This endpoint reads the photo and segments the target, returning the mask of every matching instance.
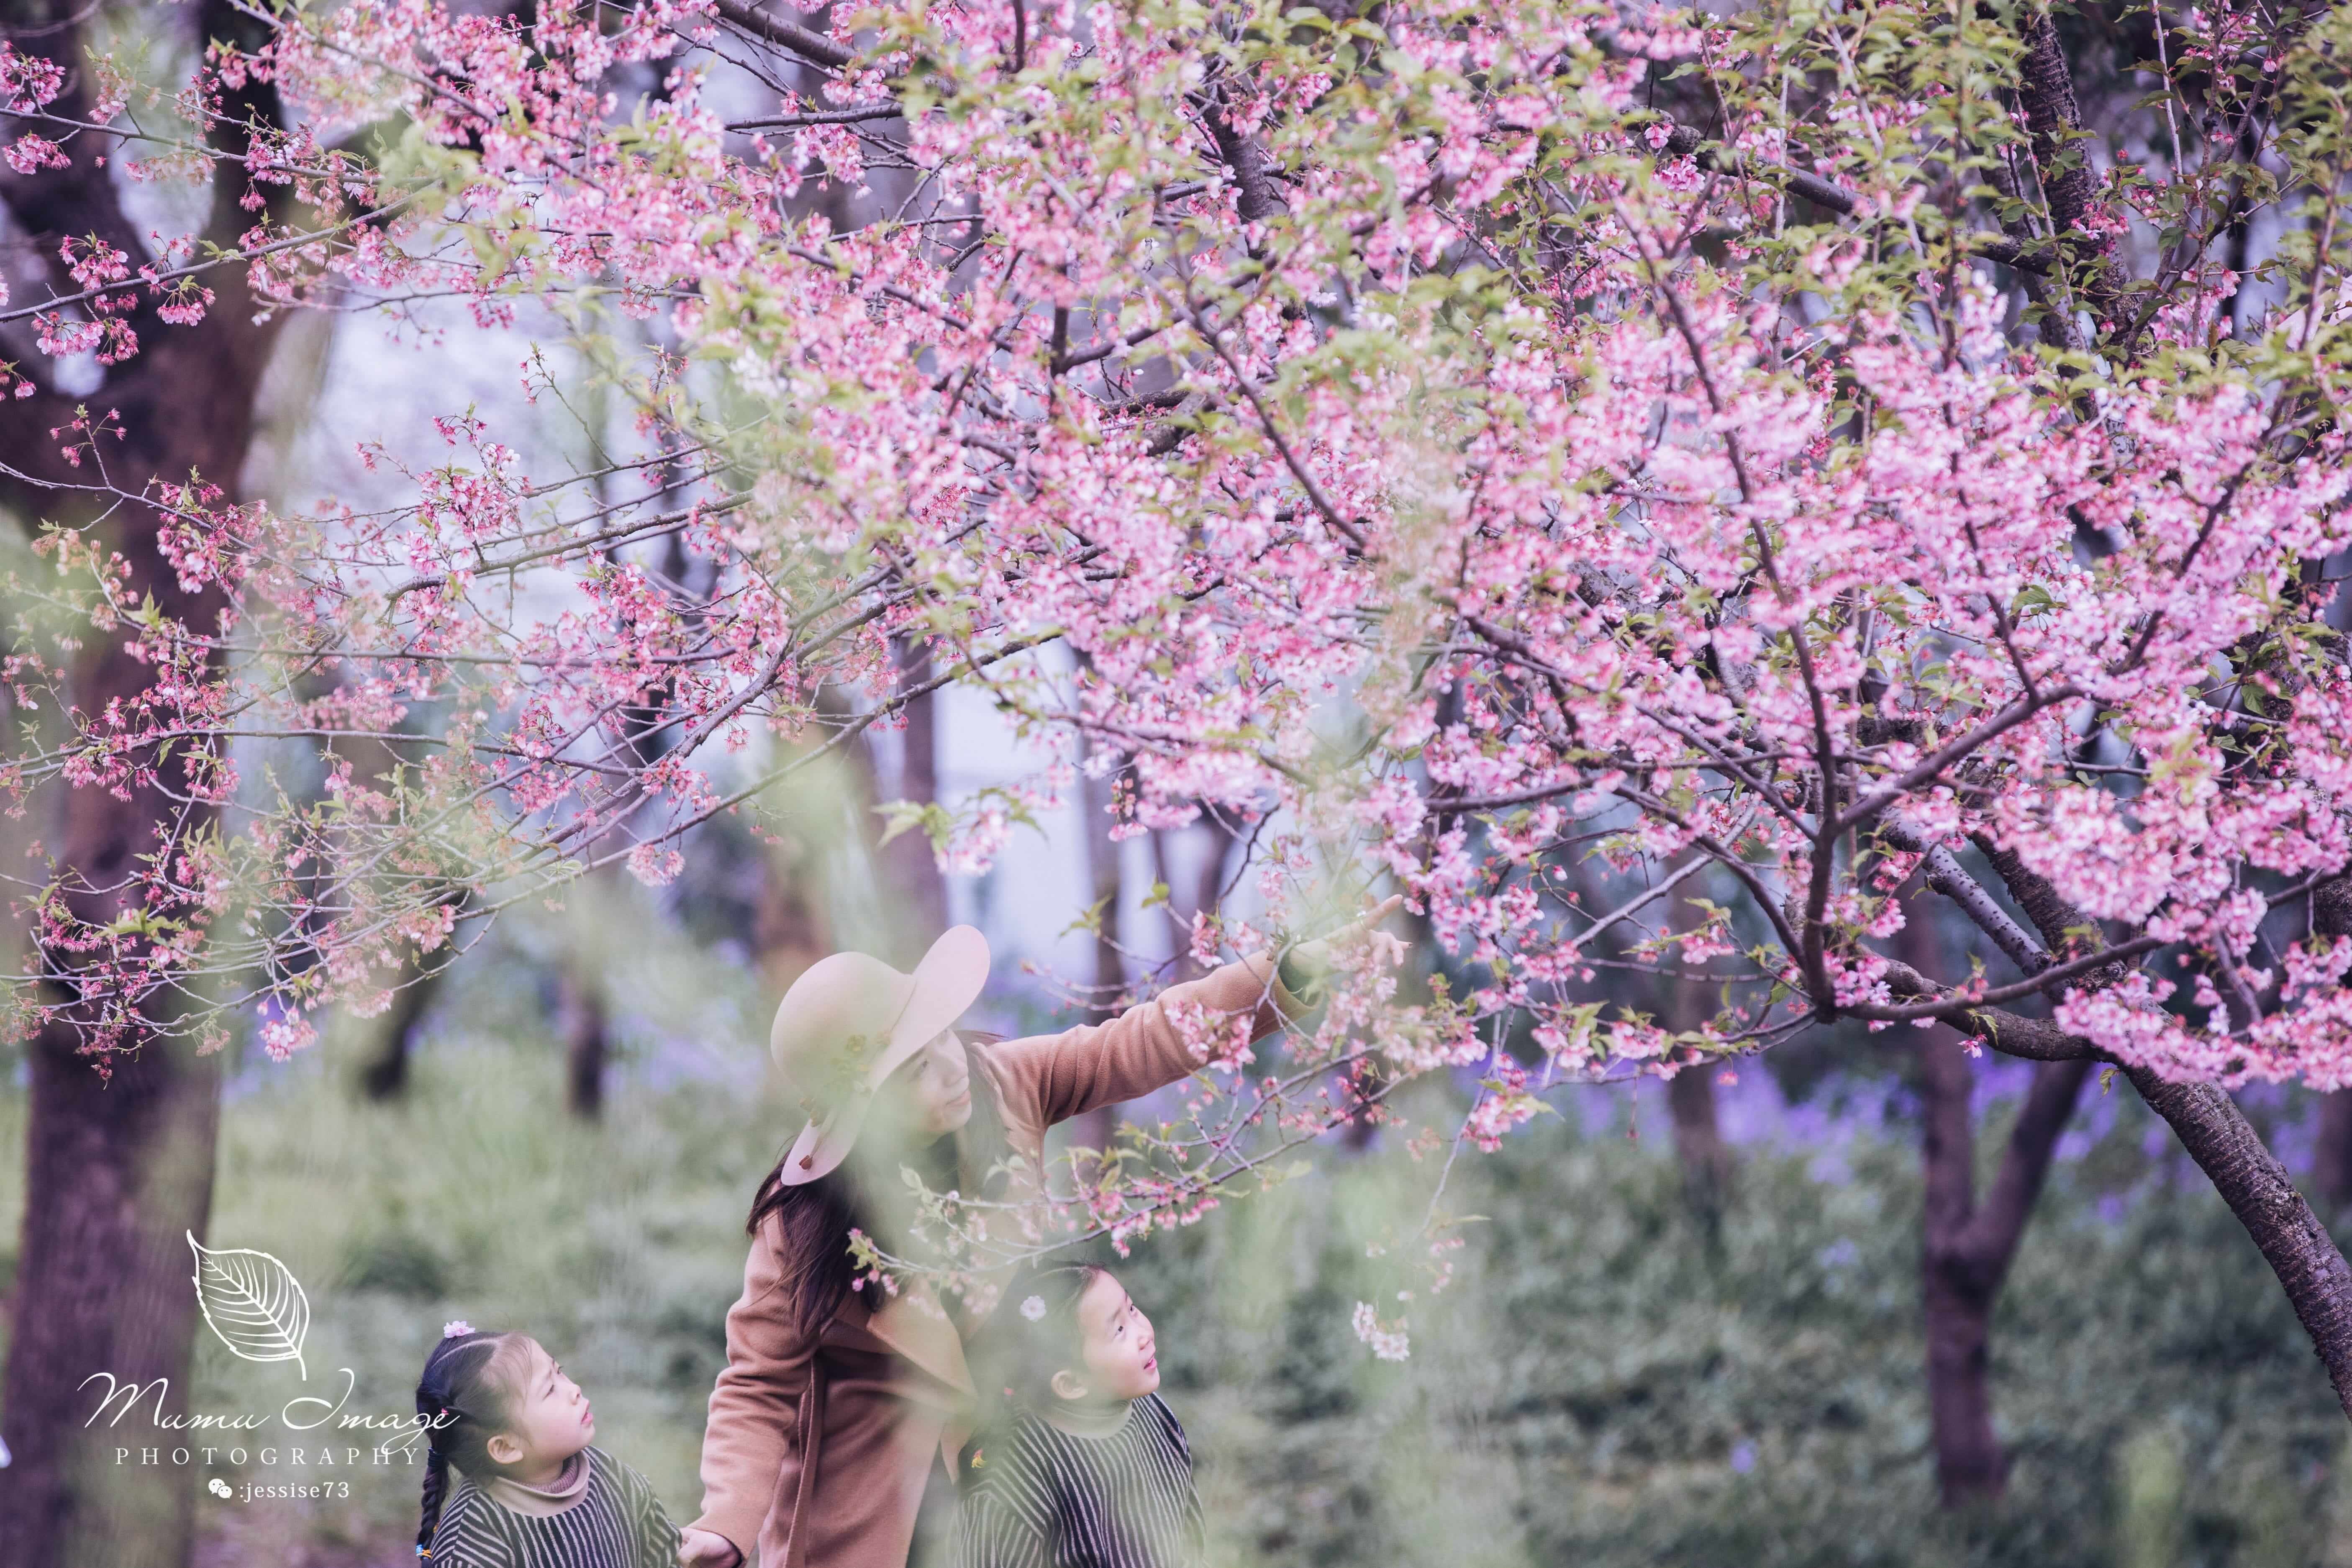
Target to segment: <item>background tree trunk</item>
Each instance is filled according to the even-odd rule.
[[[2338,1089],[2322,1096],[2315,1142],[2313,1184],[2323,1201],[2332,1209],[2340,1210],[2352,1205],[2352,1090]],[[2313,898],[2314,924],[2319,934],[2332,937],[2352,935],[2352,879],[2339,878],[2315,889]]]
[[[1710,1062],[1686,1068],[1667,1082],[1667,1099],[1686,1201],[1713,1247],[1719,1239],[1722,1214],[1729,1197],[1733,1166],[1732,1152],[1722,1136],[1717,1111],[1717,1067]],[[1708,991],[1697,981],[1669,979],[1659,1017],[1663,1026],[1679,1032],[1698,1028],[1712,1014]],[[1703,919],[1703,912],[1680,893],[1670,896],[1671,925],[1675,930],[1688,930]]]
[[[1728,1197],[1732,1164],[1731,1152],[1722,1136],[1717,1115],[1716,1075],[1718,1069],[1712,1062],[1682,1069],[1666,1086],[1678,1164],[1681,1168],[1686,1200],[1711,1237],[1719,1230],[1722,1209]]]
[[[605,1011],[598,984],[567,967],[560,972],[558,981],[558,1024],[566,1054],[566,1108],[578,1119],[593,1121],[600,1119],[604,1097],[604,1076],[609,1052]]]
[[[908,831],[881,847],[879,854],[885,884],[893,905],[891,924],[907,955],[918,958],[948,925],[948,893],[930,838],[921,831]],[[939,800],[937,694],[925,694],[906,705],[895,796],[921,805]],[[927,646],[898,644],[902,684],[912,688],[930,679],[935,672]]]
[[[385,1016],[374,1055],[362,1068],[358,1079],[363,1093],[371,1100],[384,1100],[404,1095],[409,1081],[412,1053],[424,1019],[442,985],[446,967],[436,967],[406,976]]]
[[[1091,1019],[1102,1022],[1118,1016],[1128,983],[1124,957],[1119,945],[1119,922],[1124,886],[1120,845],[1110,838],[1116,771],[1098,779],[1081,773],[1082,837],[1088,879],[1087,899],[1097,916],[1087,1012]],[[1123,1114],[1123,1105],[1100,1106],[1076,1120],[1072,1131],[1072,1147],[1105,1151],[1111,1147]],[[1083,1164],[1076,1173],[1083,1179],[1089,1173]]]
[[[1927,1382],[1939,1491],[1945,1507],[1954,1508],[1997,1497],[2004,1489],[2008,1461],[1994,1427],[1990,1363],[1990,1323],[2000,1292],[2047,1175],[2054,1150],[2092,1064],[2087,1059],[2040,1063],[1985,1202],[1978,1205],[1972,1097],[1977,1072],[1957,1033],[1937,1025],[1919,1047],[1923,1176],[1921,1278]],[[1927,916],[1941,907],[1921,898],[1895,942],[1906,961],[1921,967],[1937,962],[1937,935]]]
[[[205,1235],[217,1126],[220,1059],[152,1033],[127,1042],[102,1079],[69,1017],[48,1026],[32,1044],[24,1222],[5,1375],[5,1438],[15,1460],[0,1476],[0,1568],[178,1568],[189,1550],[194,1491],[187,1474],[167,1466],[113,1466],[112,1446],[145,1446],[158,1395],[117,1428],[86,1427],[96,1391],[79,1387],[93,1373],[167,1384],[163,1410],[184,1414],[195,1308],[186,1235]],[[92,470],[64,464],[49,428],[68,424],[77,405],[119,417],[121,436],[103,439],[105,472],[126,491],[198,476],[234,492],[254,433],[257,393],[277,331],[260,322],[236,268],[207,276],[217,300],[195,326],[169,327],[143,302],[130,317],[142,348],[88,395],[69,395],[46,381],[37,355],[14,354],[35,379],[37,396],[0,400],[0,451],[24,479],[2,476],[7,504],[23,515],[80,521],[98,511],[63,486],[89,483]],[[79,919],[106,921],[139,897],[135,877],[168,827],[199,826],[208,812],[145,788],[123,801],[102,790],[64,791],[54,843]],[[112,142],[85,137],[70,144],[70,167],[24,175],[0,170],[0,198],[61,294],[78,290],[56,259],[62,238],[96,234],[139,264],[152,255],[97,159]],[[91,102],[81,29],[90,12],[66,0],[0,0],[0,26],[20,52],[58,61],[69,82],[53,112],[85,119]],[[158,549],[158,517],[146,505],[122,504],[104,526],[130,568],[131,598],[150,594],[168,616],[209,631],[222,605],[215,590],[188,595]],[[73,701],[85,713],[145,690],[153,674],[113,637],[91,637],[70,668]],[[273,87],[254,83],[223,95],[214,146],[241,156],[245,123],[283,123]],[[226,247],[255,219],[238,205],[248,189],[240,166],[230,163],[215,174],[207,236]],[[194,10],[200,37],[257,42],[251,25],[223,0],[205,0]],[[57,997],[70,1001],[74,959],[47,953]]]
[[[1941,1496],[1947,1508],[1995,1497],[2004,1489],[2008,1460],[1992,1426],[1989,1330],[2001,1288],[2045,1179],[2053,1154],[2092,1064],[2086,1060],[2037,1064],[2032,1083],[2005,1150],[2001,1167],[1981,1207],[1976,1203],[1971,1096],[1976,1074],[1958,1038],[1938,1025],[1921,1049],[1924,1183],[1922,1279],[1931,1417]]]
[[[2330,1209],[2340,1210],[2352,1204],[2352,1090],[2336,1090],[2322,1094],[2316,1123],[2314,1153],[2313,1184],[2319,1197]]]

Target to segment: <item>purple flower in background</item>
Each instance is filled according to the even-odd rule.
[[[1756,1459],[1755,1446],[1749,1441],[1742,1440],[1732,1447],[1729,1458],[1730,1466],[1736,1473],[1746,1475],[1753,1469]]]

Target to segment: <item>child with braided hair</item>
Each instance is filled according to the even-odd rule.
[[[550,1353],[530,1336],[514,1332],[478,1332],[460,1321],[448,1324],[426,1363],[416,1390],[416,1409],[429,1443],[416,1551],[421,1568],[670,1568],[679,1534],[641,1474],[591,1445],[595,1427],[589,1401]]]

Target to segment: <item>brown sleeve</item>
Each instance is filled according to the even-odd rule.
[[[790,1320],[788,1293],[781,1287],[782,1266],[775,1228],[771,1223],[753,1239],[746,1263],[743,1292],[726,1317],[727,1362],[710,1396],[700,1464],[704,1491],[702,1512],[691,1527],[716,1532],[735,1544],[747,1566],[753,1559],[761,1525],[779,1489],[795,1484],[799,1459],[793,1442],[800,1398],[807,1384],[814,1342],[801,1337]]]
[[[1171,1012],[1196,1005],[1211,1015],[1206,1026],[1214,1030],[1220,1015],[1251,1014],[1253,1040],[1274,1033],[1307,1010],[1276,979],[1272,957],[1256,953],[1196,980],[1176,985],[1105,1023],[1076,1026],[1059,1034],[1005,1041],[987,1049],[988,1060],[1003,1110],[1007,1133],[1017,1148],[1033,1152],[1051,1125],[1098,1107],[1132,1100],[1188,1076],[1203,1064]]]

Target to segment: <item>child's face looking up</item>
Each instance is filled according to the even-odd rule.
[[[1116,1279],[1107,1272],[1095,1276],[1077,1303],[1076,1318],[1081,1335],[1082,1359],[1078,1366],[1057,1373],[1052,1382],[1055,1394],[1072,1403],[1131,1401],[1153,1393],[1160,1384],[1155,1336],[1151,1322]]]
[[[511,1390],[507,1427],[488,1439],[488,1457],[524,1484],[540,1484],[555,1479],[566,1460],[590,1445],[595,1431],[590,1402],[552,1357],[534,1341],[524,1338],[520,1378]]]

